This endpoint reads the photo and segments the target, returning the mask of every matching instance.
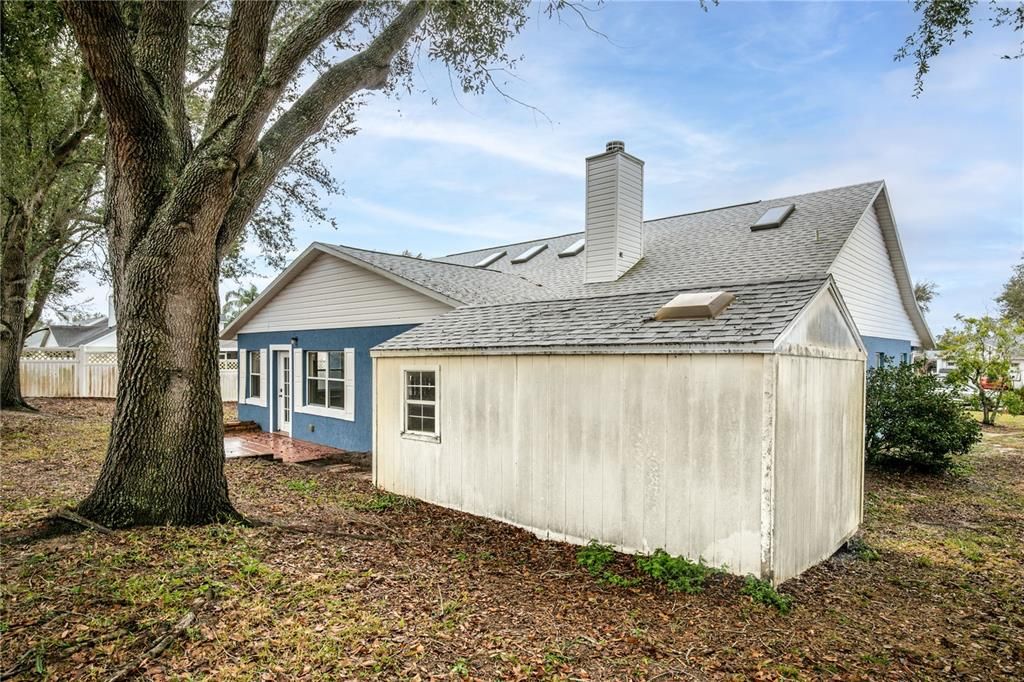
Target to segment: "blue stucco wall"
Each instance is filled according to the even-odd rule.
[[[863,336],[862,339],[867,351],[868,369],[878,367],[878,353],[884,353],[888,362],[893,363],[901,362],[904,356],[910,361],[912,348],[910,341],[884,338]]]
[[[393,325],[385,326],[320,330],[298,330],[275,332],[243,333],[238,335],[239,351],[266,349],[272,344],[289,344],[292,337],[298,337],[296,347],[316,351],[355,349],[355,421],[350,421],[294,412],[292,416],[292,437],[354,452],[370,451],[372,443],[372,361],[368,349],[394,336],[410,329],[416,325]],[[239,419],[256,421],[264,431],[268,429],[270,410],[276,410],[276,395],[269,398],[267,407],[238,404]],[[270,354],[267,371],[275,377],[277,371],[275,354]],[[297,367],[295,371],[306,369]]]

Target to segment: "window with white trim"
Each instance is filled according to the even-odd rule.
[[[438,432],[437,415],[437,372],[433,370],[405,370],[405,432],[409,433],[436,436]]]
[[[345,351],[306,351],[306,404],[331,409],[345,410]]]
[[[261,350],[251,350],[247,352],[247,371],[248,375],[247,382],[248,387],[247,396],[253,398],[258,398],[262,396],[261,354]]]

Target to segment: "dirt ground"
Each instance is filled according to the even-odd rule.
[[[304,679],[557,679],[648,680],[725,679],[1024,679],[1024,429],[996,426],[954,475],[935,477],[868,471],[862,542],[781,587],[795,602],[787,616],[741,593],[742,579],[715,575],[701,594],[672,593],[647,578],[630,588],[600,584],[576,563],[577,547],[540,540],[509,526],[375,491],[366,474],[347,467],[286,465],[263,461],[233,461],[226,464],[233,498],[243,514],[290,527],[150,528],[105,535],[93,531],[2,547],[1,672],[25,679],[108,679],[126,667],[136,676],[152,679],[279,680]],[[0,528],[7,536],[85,495],[101,464],[111,408],[107,401],[40,401],[41,415],[3,414],[0,498]],[[640,578],[630,557],[618,558],[620,574]],[[188,612],[196,616],[174,636],[163,639]],[[158,655],[145,655],[163,641],[168,647]]]

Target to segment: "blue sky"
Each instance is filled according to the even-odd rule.
[[[376,94],[359,115],[360,133],[324,157],[344,187],[343,195],[323,197],[339,228],[297,223],[296,246],[319,240],[387,251],[409,250],[430,256],[582,229],[584,156],[601,151],[607,139],[624,139],[629,151],[645,160],[645,217],[650,218],[882,178],[887,181],[913,278],[938,282],[941,292],[928,317],[936,335],[953,323],[954,312],[977,314],[996,310],[992,301],[1024,248],[1024,64],[997,59],[1013,48],[1014,35],[979,22],[976,33],[935,60],[922,97],[913,99],[913,65],[894,63],[892,54],[917,23],[910,3],[727,3],[704,13],[694,3],[611,3],[587,17],[609,40],[589,32],[575,19],[533,21],[511,47],[526,58],[505,87],[512,95],[544,112],[544,116],[492,93],[484,96],[454,94],[445,71],[426,62],[419,66],[419,92],[394,100]]]

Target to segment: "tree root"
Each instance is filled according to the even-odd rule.
[[[64,645],[55,657],[51,657],[50,661],[65,658],[83,649],[87,646],[94,646],[130,634],[125,629],[119,629],[96,637],[74,641]],[[0,681],[12,678],[28,670],[33,659],[33,655],[42,656],[42,652],[34,648],[30,648],[9,668],[0,672]]]
[[[92,530],[108,535],[113,535],[114,531],[106,527],[92,521],[67,508],[63,508],[53,514],[54,517],[73,522],[86,528]]]
[[[174,641],[178,637],[196,621],[196,615],[193,611],[189,611],[164,635],[134,663],[121,669],[108,680],[108,682],[118,682],[130,676],[147,662],[160,656]]]

